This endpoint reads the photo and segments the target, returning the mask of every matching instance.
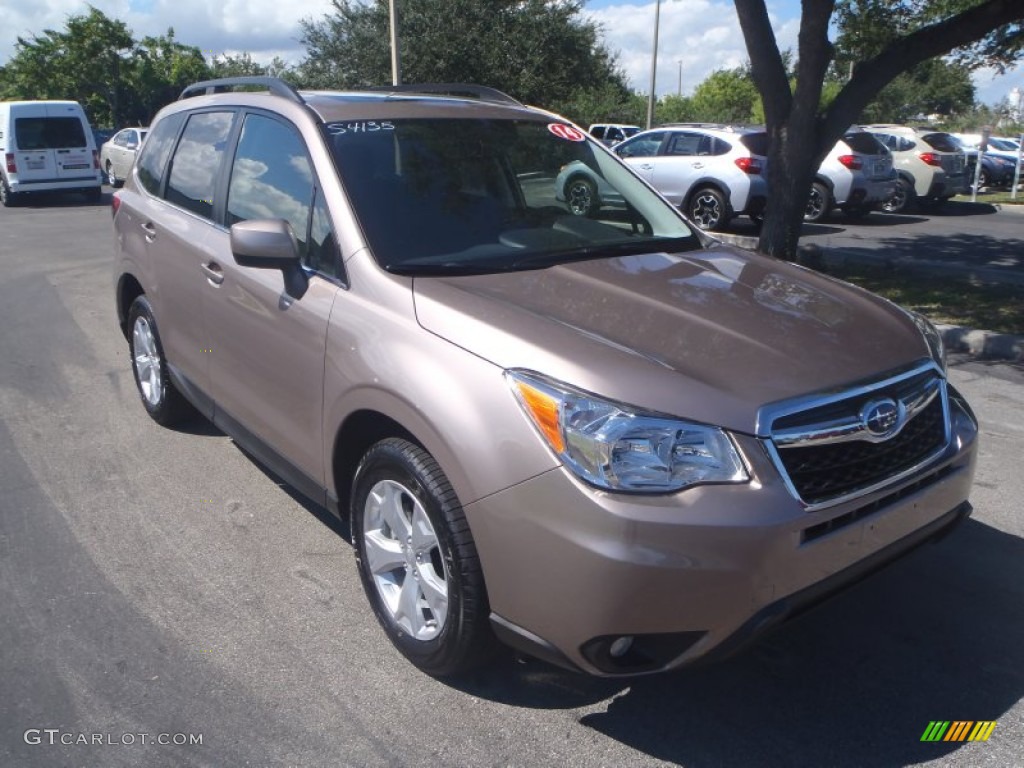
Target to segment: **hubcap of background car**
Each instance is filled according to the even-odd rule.
[[[888,212],[898,212],[902,210],[906,201],[906,193],[902,184],[897,184],[895,191],[889,199],[881,206]]]
[[[163,386],[161,362],[151,325],[146,318],[141,316],[136,319],[133,329],[133,346],[136,375],[138,385],[144,399],[152,406],[158,406],[162,400],[163,394]]]
[[[114,173],[112,165],[108,161],[107,168],[107,172],[108,182],[111,186],[115,186],[117,181],[116,177]]]
[[[398,627],[415,639],[426,641],[433,639],[443,630],[448,610],[448,574],[434,528],[422,504],[411,491],[399,483],[391,480],[382,480],[373,486],[365,502],[363,520],[363,534],[366,563],[380,597],[391,618]]]
[[[716,197],[710,194],[701,194],[694,201],[691,207],[691,216],[696,223],[704,230],[711,229],[719,223],[722,214],[720,205]]]
[[[824,206],[824,199],[818,190],[812,187],[806,208],[805,217],[812,220],[817,220],[821,216]]]
[[[590,211],[594,203],[590,186],[581,180],[570,184],[567,197],[570,210],[574,214],[580,216],[587,215]]]

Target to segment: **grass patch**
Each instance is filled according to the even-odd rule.
[[[977,195],[977,203],[982,203],[1006,205],[1024,205],[1024,190],[1018,190],[1016,198],[1012,199],[1010,191],[990,192],[982,192]],[[957,195],[952,199],[957,202],[971,202],[971,195],[969,194]],[[1024,176],[1022,176],[1022,182],[1024,182]]]
[[[828,267],[825,272],[876,293],[902,306],[919,312],[935,322],[1024,336],[1024,285],[982,283],[959,277],[927,275],[877,267],[855,265]]]

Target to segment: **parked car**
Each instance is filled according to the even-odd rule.
[[[387,637],[414,664],[433,675],[455,675],[486,659],[497,639],[562,666],[600,676],[627,676],[670,669],[721,653],[944,532],[968,515],[979,428],[967,404],[947,379],[940,335],[928,321],[851,285],[707,238],[606,149],[568,121],[489,89],[419,85],[356,93],[300,92],[273,78],[236,78],[196,84],[158,114],[131,173],[114,197],[116,307],[141,405],[156,422],[170,426],[196,408],[289,484],[348,522],[365,593]],[[574,161],[595,170],[625,200],[621,215],[596,221],[556,203],[553,170]]]
[[[129,127],[121,130],[102,146],[100,154],[100,162],[107,181],[111,186],[116,187],[121,185],[131,169],[138,151],[148,134],[148,127]]]
[[[763,151],[762,131],[739,127],[701,124],[678,124],[642,132],[614,147],[613,151],[703,230],[714,230],[724,228],[734,216],[747,214],[756,220],[762,214],[767,198],[767,185],[763,172],[767,163]]]
[[[966,159],[958,143],[947,133],[898,125],[881,124],[863,126],[864,130],[871,132],[891,151],[898,176],[896,189],[892,197],[881,206],[884,211],[895,213],[909,210],[917,203],[930,207],[937,207],[955,195],[968,191],[969,183],[966,171]]]
[[[810,193],[804,219],[812,223],[824,220],[833,209],[840,209],[849,216],[858,218],[864,216],[890,199],[896,188],[896,177],[891,154],[872,134],[853,128],[839,140],[820,165]]]
[[[979,188],[1000,187],[1010,187],[1013,182],[1017,160],[1017,152],[1011,142],[991,137],[982,158],[980,172],[976,171],[979,147],[982,139],[981,134],[951,134],[966,155],[968,184],[973,186],[977,174]]]
[[[607,146],[612,146],[634,135],[640,131],[640,126],[625,124],[593,124],[588,128],[588,132],[594,137]]]
[[[91,200],[99,200],[102,192],[98,156],[89,124],[80,103],[70,101],[15,101],[0,103],[0,154],[4,159],[0,172],[0,203],[5,207],[13,206],[25,195],[46,192],[82,192]]]

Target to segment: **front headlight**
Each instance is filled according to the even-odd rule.
[[[908,313],[923,336],[927,345],[931,357],[939,366],[942,371],[946,372],[946,361],[944,343],[940,332],[931,321],[922,315],[908,309]]]
[[[568,468],[588,483],[612,491],[657,493],[675,492],[696,484],[747,482],[749,478],[746,468],[730,438],[722,429],[654,414],[643,413],[626,406],[608,401],[529,371],[509,370],[505,374],[517,399],[549,446]]]

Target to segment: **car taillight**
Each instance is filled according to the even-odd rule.
[[[96,170],[100,170],[100,166],[99,155],[97,150],[93,150],[92,153],[93,154],[94,168]]]
[[[855,155],[842,155],[838,157],[838,161],[847,168],[853,170],[859,170],[863,167],[863,162],[861,158]]]
[[[762,170],[762,165],[759,159],[751,157],[740,157],[735,159],[735,164],[745,173],[753,175],[760,174]]]
[[[115,216],[118,210],[121,203],[120,196],[120,191],[116,191],[111,197],[111,209],[112,217]]]
[[[6,169],[7,173],[17,173],[17,170],[15,160],[15,155],[12,153],[6,153],[5,157],[6,163]]]
[[[918,155],[921,160],[925,163],[932,166],[941,167],[941,161],[939,156],[931,152],[923,152]]]

